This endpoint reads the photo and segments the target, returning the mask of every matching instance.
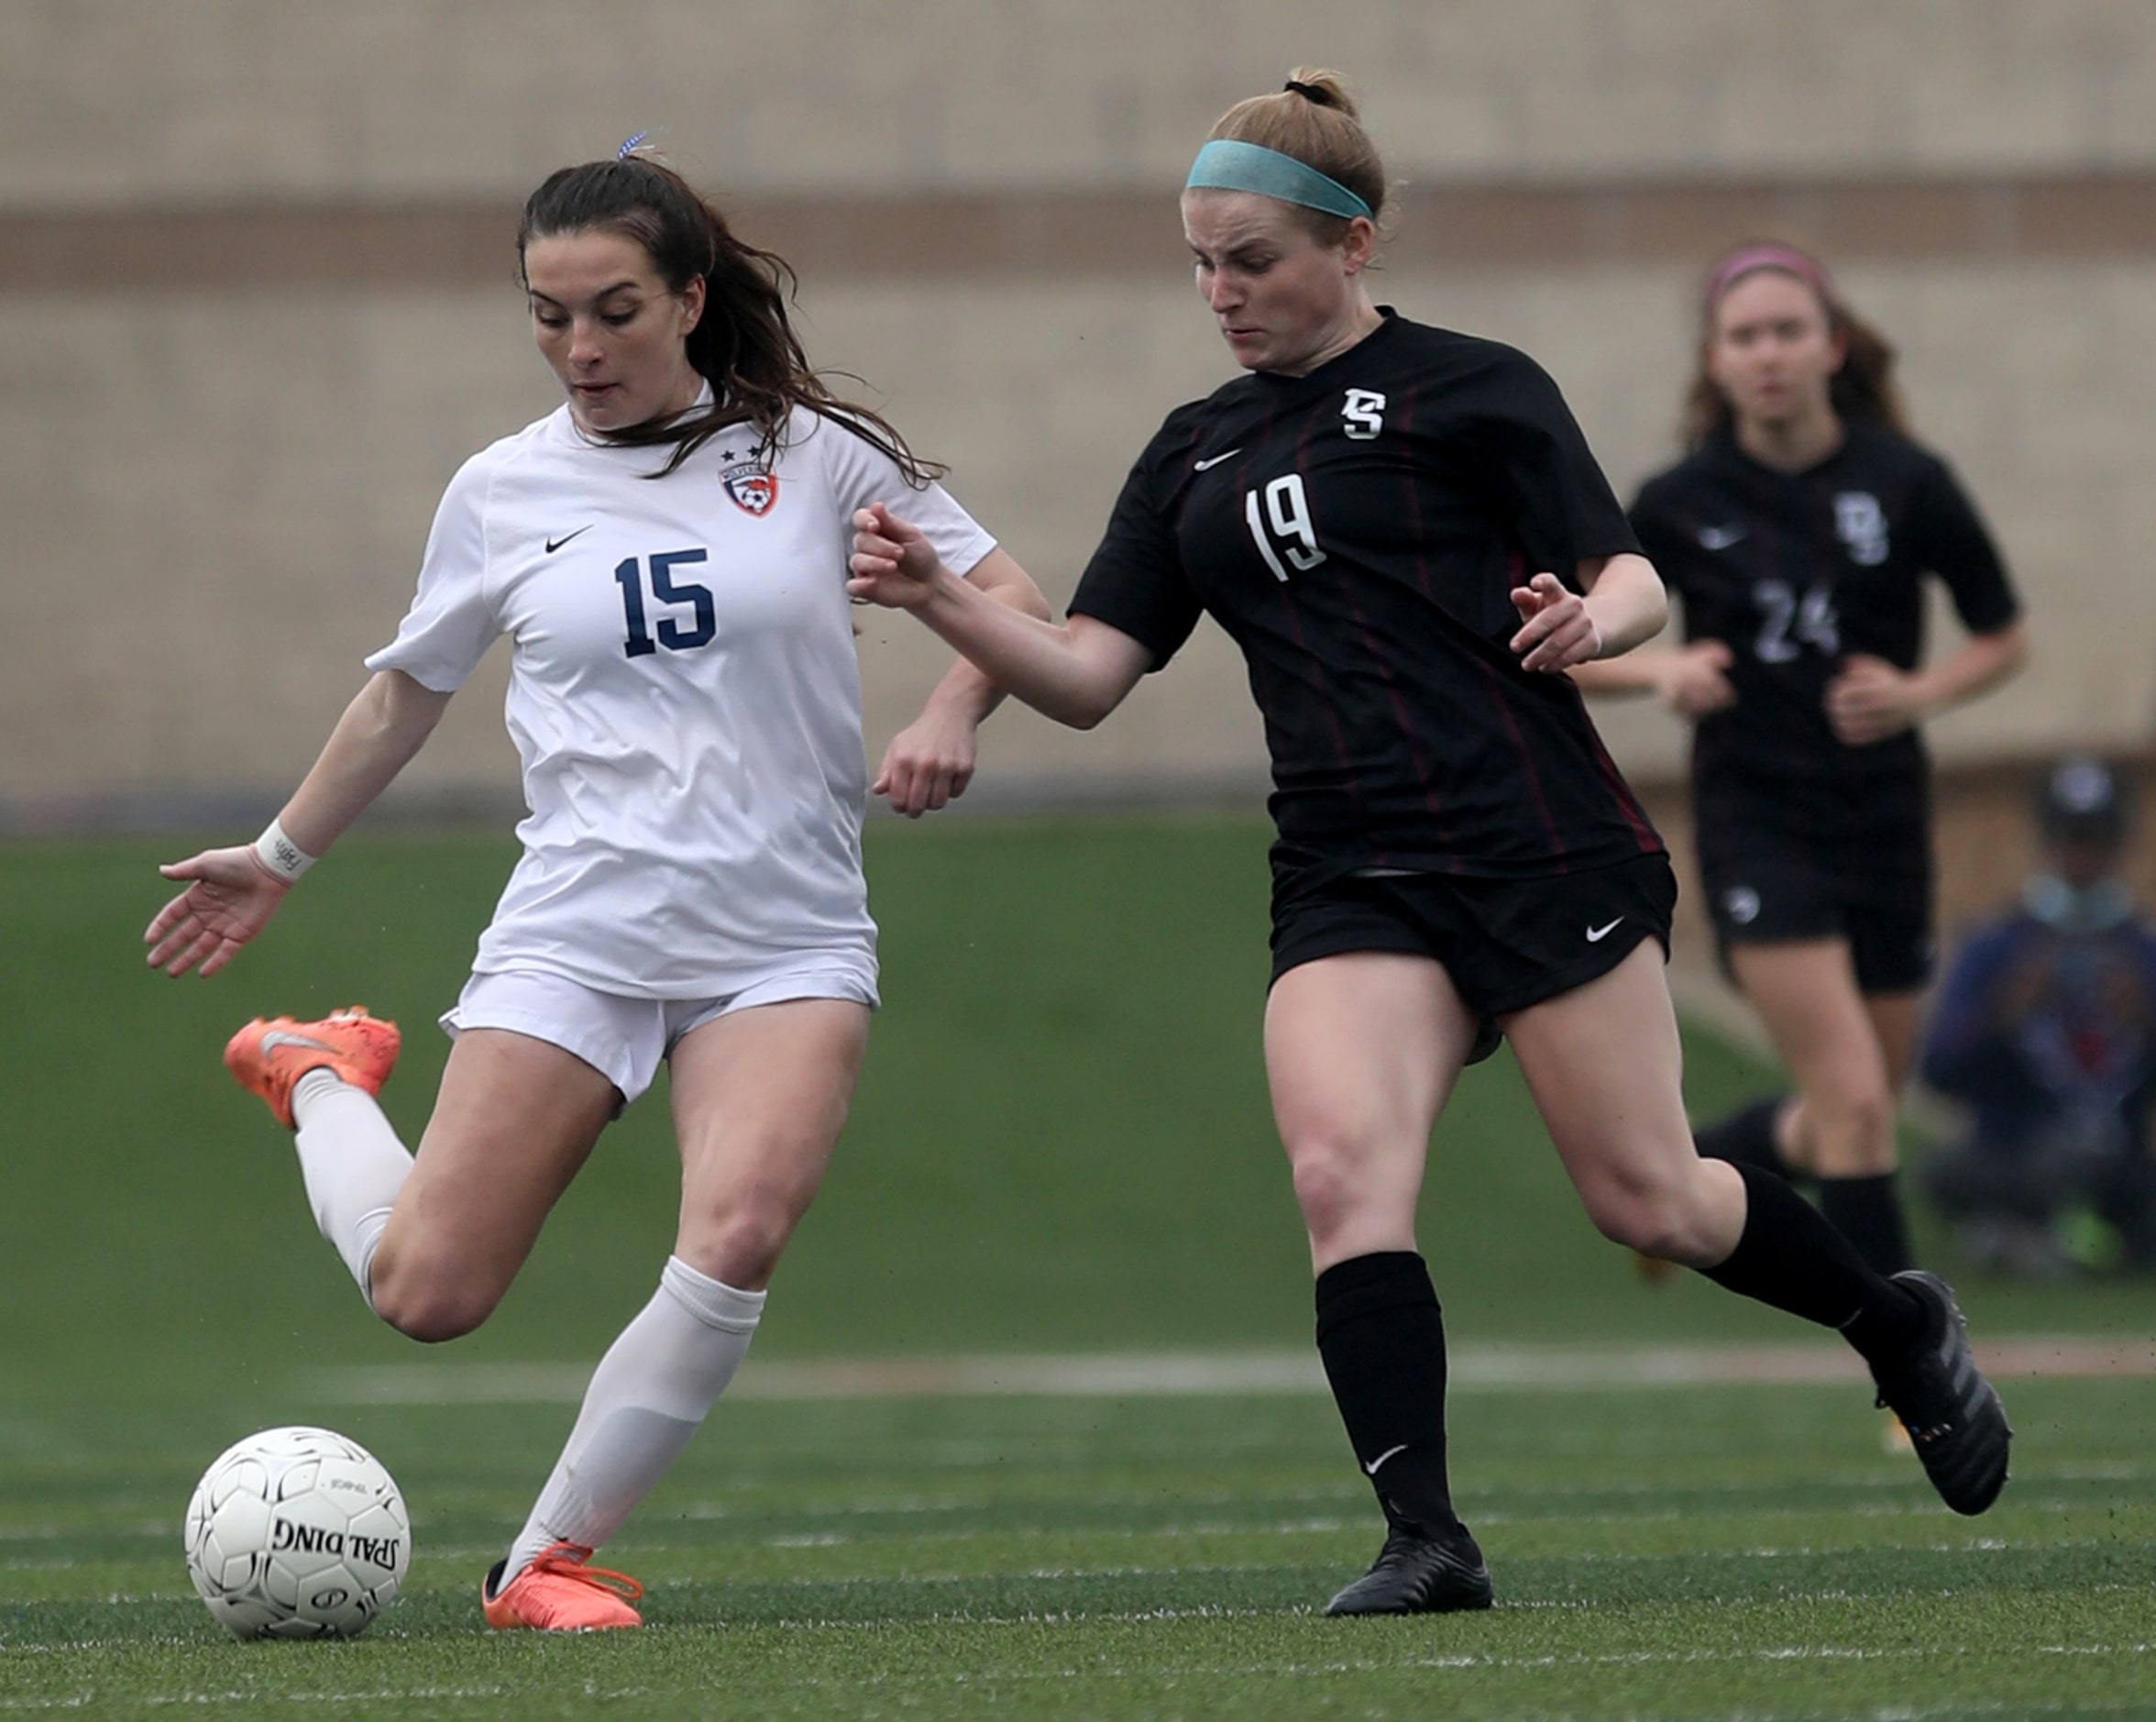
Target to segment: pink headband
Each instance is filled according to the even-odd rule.
[[[1816,259],[1791,247],[1769,243],[1744,247],[1726,256],[1710,272],[1704,298],[1706,306],[1710,312],[1729,288],[1743,276],[1765,268],[1789,273],[1809,285],[1824,301],[1832,300],[1832,292],[1824,269]]]

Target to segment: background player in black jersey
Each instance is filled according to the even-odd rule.
[[[1959,1511],[1983,1511],[2003,1483],[2008,1434],[1996,1397],[1974,1369],[1952,1297],[1936,1279],[1881,1277],[1779,1177],[1696,1155],[1679,1096],[1680,1045],[1662,969],[1675,887],[1661,843],[1600,745],[1565,668],[1644,640],[1664,624],[1666,598],[1554,383],[1530,359],[1504,346],[1411,323],[1372,304],[1364,284],[1386,186],[1381,164],[1336,75],[1298,71],[1283,91],[1231,108],[1196,160],[1182,204],[1199,287],[1245,375],[1170,415],[1132,471],[1062,627],[974,602],[917,531],[879,505],[856,516],[854,594],[911,610],[1008,690],[1060,721],[1090,727],[1172,657],[1208,610],[1243,650],[1273,761],[1274,971],[1263,1035],[1270,1085],[1316,1270],[1317,1342],[1359,1464],[1378,1490],[1389,1533],[1373,1568],[1331,1601],[1336,1614],[1487,1606],[1492,1591],[1480,1551],[1453,1511],[1446,1463],[1444,1330],[1414,1224],[1431,1130],[1463,1065],[1507,1035],[1559,1154],[1595,1223],[1609,1235],[1845,1333],[1923,1439],[1926,1469]]]
[[[1692,766],[1700,874],[1725,968],[1756,1009],[1798,1087],[1698,1131],[1700,1152],[1816,1180],[1821,1208],[1878,1271],[1891,1275],[1912,1261],[1896,1182],[1895,1105],[1914,1058],[1933,948],[1928,766],[1917,726],[2004,680],[2026,656],[2018,605],[1987,532],[1945,464],[1904,435],[1888,345],[1841,302],[1818,259],[1787,244],[1751,244],[1716,261],[1704,290],[1700,366],[1688,394],[1688,457],[1644,485],[1631,515],[1643,545],[1682,604],[1687,643],[1575,670],[1590,690],[1651,690],[1696,725]],[[1956,650],[1923,664],[1923,581],[1942,580],[1969,636]]]

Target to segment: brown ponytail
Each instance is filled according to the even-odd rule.
[[[656,476],[674,471],[709,440],[735,425],[753,426],[764,457],[782,446],[791,411],[799,406],[836,418],[894,460],[913,484],[940,476],[942,469],[915,458],[896,431],[874,411],[838,398],[810,366],[788,317],[798,279],[786,260],[737,237],[720,212],[670,169],[644,156],[629,155],[556,171],[527,200],[516,236],[520,281],[527,246],[536,238],[593,229],[617,232],[639,243],[670,292],[680,293],[698,276],[706,281],[705,311],[686,341],[688,360],[710,384],[715,400],[708,410],[679,420],[609,432],[609,441],[632,446],[674,444],[674,452]]]

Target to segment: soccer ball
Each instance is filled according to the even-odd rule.
[[[411,1543],[408,1515],[401,1495],[386,1469],[358,1443],[323,1429],[296,1426],[264,1429],[235,1444],[211,1464],[194,1491],[184,1523],[185,1553],[191,1579],[214,1618],[238,1639],[355,1637],[395,1597],[408,1567]]]

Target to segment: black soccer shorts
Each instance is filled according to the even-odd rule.
[[[1574,874],[1528,878],[1488,878],[1429,873],[1357,873],[1328,865],[1275,867],[1272,913],[1272,978],[1316,958],[1357,952],[1391,952],[1431,957],[1442,966],[1463,1001],[1482,1019],[1470,1064],[1493,1054],[1502,1037],[1497,1019],[1571,990],[1612,970],[1644,939],[1654,938],[1667,955],[1677,885],[1666,856],[1658,853]]]
[[[1927,806],[1921,789],[1898,785],[1884,792],[1852,796],[1829,808],[1809,796],[1777,796],[1765,790],[1700,793],[1697,819],[1701,883],[1724,972],[1732,946],[1840,938],[1848,943],[1859,991],[1868,995],[1919,991],[1930,982],[1935,963],[1933,879]]]

